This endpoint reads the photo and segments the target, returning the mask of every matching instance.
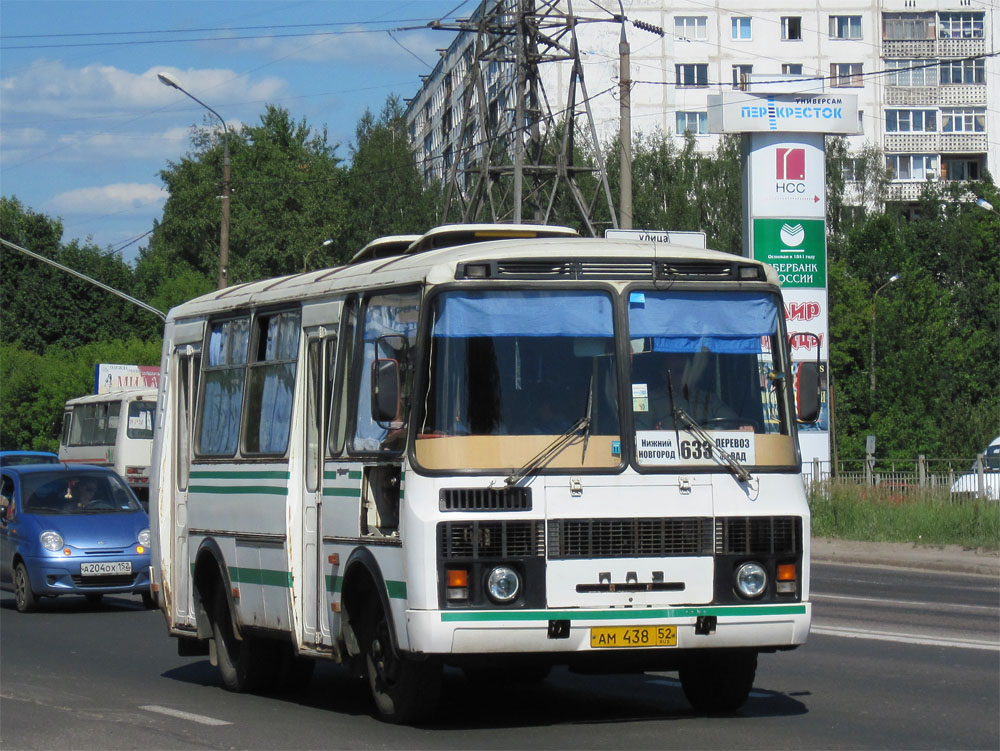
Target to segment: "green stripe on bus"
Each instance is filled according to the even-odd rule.
[[[684,618],[703,616],[751,616],[804,615],[807,611],[805,605],[790,605],[762,606],[745,606],[691,607],[648,610],[628,609],[600,611],[566,610],[540,611],[504,611],[441,612],[441,622],[478,621],[499,621],[596,620],[640,620]]]
[[[286,471],[252,471],[248,470],[222,471],[215,471],[195,470],[190,473],[191,478],[218,479],[273,479],[288,480],[290,477],[290,472]]]
[[[360,487],[328,487],[323,490],[323,496],[355,497],[360,497],[361,493]]]
[[[234,583],[251,584],[289,588],[292,586],[292,577],[290,572],[275,570],[259,569],[240,567],[229,567],[230,580]]]
[[[287,487],[275,486],[252,486],[248,485],[244,486],[238,485],[200,486],[192,485],[188,488],[190,493],[220,494],[223,495],[249,495],[258,494],[288,496],[288,491]]]
[[[406,581],[395,581],[391,580],[386,582],[386,587],[387,593],[390,599],[406,599],[407,593]],[[338,595],[342,590],[344,577],[338,576],[326,575],[326,591]]]

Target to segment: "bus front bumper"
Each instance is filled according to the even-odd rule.
[[[653,647],[658,650],[716,648],[788,649],[806,643],[811,619],[811,602],[783,604],[670,607],[664,608],[586,610],[580,609],[539,610],[474,610],[426,611],[410,610],[406,612],[410,652],[434,655],[446,655],[604,652],[625,651],[648,646],[632,638],[637,634],[641,640],[659,626],[672,626],[674,635],[669,646]]]

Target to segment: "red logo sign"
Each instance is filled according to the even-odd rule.
[[[779,180],[792,180],[801,181],[805,180],[805,149],[800,147],[790,148],[780,147],[776,149],[776,178]]]

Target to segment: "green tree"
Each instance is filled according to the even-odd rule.
[[[434,225],[438,186],[425,188],[421,175],[414,162],[410,146],[404,111],[398,98],[390,95],[377,118],[369,109],[364,112],[356,128],[356,141],[351,148],[351,165],[346,176],[346,201],[349,220],[335,237],[335,247],[342,260],[346,260],[376,237],[399,234],[422,234]]]

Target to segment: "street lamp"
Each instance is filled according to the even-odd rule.
[[[994,213],[1000,213],[996,211],[992,204],[983,198],[977,198],[976,205],[985,210],[990,211]]]
[[[874,411],[875,377],[875,334],[876,304],[878,294],[890,284],[898,280],[901,276],[897,273],[892,275],[888,280],[875,291],[872,301],[871,328],[871,339],[870,362],[869,366],[870,374],[870,406]]]
[[[216,111],[180,86],[178,82],[165,72],[161,72],[156,75],[162,84],[178,90],[205,108],[219,119],[224,129],[223,185],[222,206],[222,218],[220,230],[220,251],[218,281],[218,289],[225,289],[228,285],[228,270],[230,215],[230,188],[231,166],[228,142],[229,132],[226,122]]]

